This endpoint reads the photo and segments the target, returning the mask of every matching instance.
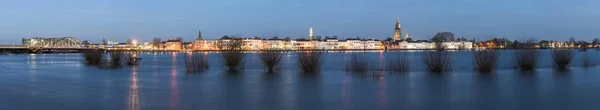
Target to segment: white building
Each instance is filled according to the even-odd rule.
[[[345,49],[354,50],[373,49],[385,49],[382,47],[384,47],[382,43],[380,41],[376,40],[368,39],[369,40],[353,39],[342,40],[334,39],[327,39],[323,41],[318,41],[317,44],[318,49],[329,50]]]
[[[258,39],[245,38],[241,40],[243,41],[241,42],[245,42],[244,43],[242,47],[243,50],[260,50],[264,48],[263,41],[264,40]]]
[[[327,40],[317,42],[317,48],[320,49],[324,50],[335,49],[333,50],[338,49],[343,49],[346,44],[346,42],[342,42],[337,39],[325,39]]]
[[[434,43],[430,42],[410,42],[403,41],[405,42],[399,42],[399,49],[434,49],[435,46]],[[447,42],[441,43],[448,49],[472,49],[473,47],[473,42],[461,41],[459,42]]]

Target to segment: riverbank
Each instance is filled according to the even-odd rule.
[[[296,52],[311,51],[334,52],[386,52],[409,51],[430,51],[435,49],[329,49],[325,50],[321,49],[314,49],[310,50],[235,50],[238,51],[243,51],[251,53],[255,52],[268,51],[277,51]],[[140,50],[118,49],[95,49],[100,50],[107,52],[116,52],[139,53],[170,53],[177,52],[175,53],[197,52],[204,52],[217,53],[225,50]],[[4,50],[0,52],[0,55],[19,54],[61,54],[78,53],[82,53],[86,50],[50,50],[33,52],[25,50],[9,51]],[[475,48],[471,49],[462,49],[464,50],[456,49],[447,49],[444,51],[462,51],[485,50],[525,50],[523,49],[516,49],[496,48]],[[600,51],[600,49],[587,49],[573,48],[569,49],[576,49],[580,51]],[[552,50],[552,48],[537,48],[540,50]],[[93,49],[85,49],[88,50],[95,50]]]

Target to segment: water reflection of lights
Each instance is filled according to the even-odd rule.
[[[171,77],[169,86],[170,90],[170,108],[171,110],[175,110],[179,108],[176,107],[179,105],[178,100],[179,102],[178,95],[177,78],[177,60],[176,62],[177,57],[177,53],[173,52],[172,55],[172,60]]]
[[[133,67],[131,79],[131,83],[129,92],[129,96],[128,101],[127,110],[141,110],[141,106],[139,101],[138,90],[137,78],[138,76],[137,71],[137,67]]]
[[[297,97],[295,92],[297,92],[296,87],[294,86],[289,86],[289,85],[294,83],[295,82],[292,75],[288,74],[282,77],[285,79],[282,82],[281,80],[278,88],[280,88],[279,93],[281,96],[281,101],[283,101],[281,105],[283,109],[284,108],[291,108],[296,106],[296,102],[294,101],[298,100],[295,98]]]
[[[29,58],[29,62],[27,62],[34,65],[30,65],[34,68],[36,68],[37,64],[36,66],[37,61],[36,63],[37,56],[34,54],[30,54]]]
[[[29,61],[28,64],[29,62],[29,67],[28,71],[29,75],[29,81],[30,85],[28,86],[35,88],[37,88],[37,84],[38,80],[37,75],[38,74],[37,71],[38,70],[37,63],[37,57],[34,53],[33,55],[28,56]],[[38,93],[38,91],[35,91],[33,90],[28,92],[34,93]]]
[[[351,105],[352,99],[351,94],[351,90],[349,90],[350,82],[351,84],[351,79],[348,75],[344,75],[344,79],[342,85],[342,92],[341,96],[342,94],[343,108],[341,109],[349,110],[347,109],[351,109]]]
[[[377,94],[378,99],[379,109],[384,110],[388,109],[387,108],[387,88],[385,83],[386,83],[384,79],[382,78],[381,77],[378,84],[379,86],[378,90],[379,90]]]

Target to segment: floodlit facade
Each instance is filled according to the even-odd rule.
[[[182,50],[182,48],[183,46],[181,41],[177,40],[169,40],[165,42],[165,49],[168,50]]]
[[[303,39],[293,40],[271,39],[255,39],[245,38],[240,40],[245,43],[241,46],[243,50],[307,50],[312,49],[333,50],[348,49],[352,50],[373,49],[384,49],[384,45],[380,41],[376,40],[340,40],[336,39],[318,40],[309,40]],[[229,39],[222,40],[195,40],[193,48],[195,50],[222,50],[227,42],[232,41]]]
[[[260,50],[264,48],[263,41],[260,39],[255,39],[245,38],[247,39],[242,39],[242,42],[244,42],[243,46],[242,44],[242,49],[245,50]]]
[[[366,39],[348,39],[344,40],[332,39],[326,39],[326,40],[318,42],[318,49],[327,50],[373,50],[384,49],[384,47],[385,47],[381,41],[369,39],[365,40]]]
[[[408,42],[404,41],[398,43],[399,47],[399,49],[434,49],[435,45],[433,42]],[[459,42],[447,42],[441,43],[448,49],[472,49],[473,47],[473,42],[461,41]]]

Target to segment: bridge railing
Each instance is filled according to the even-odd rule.
[[[76,47],[64,46],[60,46],[46,47],[32,46],[16,45],[0,45],[0,49],[17,49],[34,48],[39,48],[56,49],[87,49],[84,47]]]
[[[21,45],[0,45],[0,48],[9,49],[17,49],[28,48],[28,47]]]

